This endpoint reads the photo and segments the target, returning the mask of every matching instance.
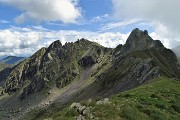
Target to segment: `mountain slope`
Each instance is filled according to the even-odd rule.
[[[4,79],[3,77],[4,84],[0,90],[1,91],[0,102],[0,110],[4,111],[0,113],[0,115],[4,120],[9,119],[18,119],[22,117],[27,113],[31,111],[38,110],[35,117],[39,117],[47,112],[40,113],[42,108],[46,109],[48,111],[55,112],[71,102],[85,100],[83,99],[95,98],[98,96],[107,97],[120,92],[132,89],[146,83],[151,80],[161,76],[165,76],[169,78],[179,78],[180,72],[176,55],[170,50],[165,48],[159,40],[154,40],[149,36],[147,31],[142,31],[138,29],[134,29],[131,33],[124,45],[119,45],[114,49],[104,47],[96,43],[83,39],[73,43],[67,43],[63,46],[59,40],[54,42],[47,48],[42,48],[29,58],[26,59],[14,67],[8,75]]]
[[[173,79],[162,77],[161,77],[151,81],[144,85],[126,92],[123,92],[116,95],[114,95],[108,99],[106,97],[104,100],[99,98],[98,99],[82,101],[79,103],[74,103],[70,106],[70,105],[62,110],[58,110],[49,114],[39,115],[40,116],[34,119],[39,120],[49,119],[58,120],[65,119],[68,120],[74,120],[74,118],[77,118],[81,116],[86,119],[88,119],[91,117],[95,119],[101,119],[110,120],[108,119],[117,120],[138,120],[145,119],[149,120],[153,119],[164,120],[172,119],[174,120],[178,120],[180,116],[180,82]],[[79,113],[78,108],[73,108],[72,106],[77,104],[81,104],[81,108],[84,105],[86,109],[85,112],[81,112],[85,114],[85,117],[83,114]],[[32,114],[28,116],[31,120],[36,113],[30,113]],[[41,113],[48,112],[42,110],[41,109]],[[89,109],[89,111],[86,110]],[[37,111],[32,111],[35,112]]]

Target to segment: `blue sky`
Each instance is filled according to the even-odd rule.
[[[172,0],[171,2],[162,0],[93,0],[33,0],[0,0],[0,56],[14,55],[21,56],[29,56],[42,47],[46,47],[50,44],[55,40],[59,39],[63,44],[66,42],[72,42],[78,39],[83,37],[96,42],[103,45],[107,47],[115,47],[119,44],[124,44],[129,34],[134,28],[147,29],[150,35],[153,39],[160,39],[165,46],[169,48],[172,48],[180,44],[179,40],[180,38],[179,31],[180,33],[180,28],[176,26],[180,26],[180,15],[176,14],[176,13],[180,7],[180,0]]]
[[[1,20],[9,22],[5,24],[1,24],[1,29],[3,29],[11,27],[11,26],[22,27],[36,26],[39,25],[44,27],[45,28],[52,30],[86,30],[97,31],[99,26],[99,24],[89,22],[94,18],[99,16],[103,16],[106,14],[111,14],[112,12],[112,4],[111,0],[80,0],[78,4],[78,6],[80,6],[82,10],[81,11],[82,17],[80,21],[79,19],[79,23],[75,24],[70,23],[68,24],[64,24],[61,20],[57,21],[43,21],[39,22],[29,21],[18,24],[16,23],[14,19],[22,13],[22,10],[19,9],[13,6],[10,6],[6,4],[2,4],[3,2],[0,5],[0,10]],[[55,23],[53,24],[48,24],[50,23]],[[91,26],[94,25],[95,27]]]

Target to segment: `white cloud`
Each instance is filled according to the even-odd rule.
[[[168,48],[173,48],[179,45],[180,43],[180,37],[177,36],[176,33],[175,33],[171,31],[170,32],[168,27],[163,25],[164,24],[158,23],[153,23],[155,27],[155,31],[150,34],[153,39],[156,39],[161,40],[161,41],[164,45],[165,46]]]
[[[81,11],[79,7],[78,6],[78,2],[79,0],[40,0],[0,0],[0,3],[3,3],[8,5],[13,6],[17,8],[21,11],[22,11],[22,14],[16,17],[15,20],[18,23],[22,23],[26,21],[33,21],[37,22],[46,21],[61,21],[65,23],[76,23],[76,21],[81,15]]]
[[[114,12],[114,16],[117,18],[121,19],[125,18],[128,19],[134,19],[139,18],[145,21],[150,22],[151,22],[155,30],[156,34],[160,37],[161,41],[163,39],[165,40],[169,47],[173,47],[177,44],[180,44],[180,33],[180,16],[178,13],[180,6],[180,0],[112,0]]]
[[[47,47],[54,41],[58,39],[61,40],[62,44],[64,44],[67,42],[73,42],[77,40],[78,39],[84,38],[98,43],[106,47],[116,47],[116,45],[120,44],[124,44],[129,34],[124,34],[117,32],[116,33],[110,32],[101,33],[95,32],[85,31],[65,30],[57,30],[59,31],[48,30],[40,26],[32,26],[34,27],[23,28],[13,27],[8,29],[0,30],[0,56],[7,55],[26,56],[32,55],[35,52],[42,47]]]
[[[1,55],[4,54],[4,55],[8,54],[10,55],[14,54],[14,55],[23,53],[26,54],[27,54],[27,52],[31,45],[32,49],[35,49],[33,48],[37,46],[35,46],[34,46],[40,38],[39,34],[37,32],[33,31],[27,32],[23,32],[11,30],[5,29],[7,30],[1,30],[0,33],[0,51]]]
[[[125,20],[120,22],[110,23],[109,23],[101,28],[101,30],[107,30],[112,29],[121,28],[131,24],[136,23],[140,21],[140,19],[128,19],[130,20]]]
[[[114,33],[110,32],[107,32],[100,34],[96,36],[92,36],[92,41],[96,42],[104,46],[114,48],[118,45],[120,44],[124,44],[125,43],[127,38],[129,35],[129,33],[125,34],[120,33],[118,32]]]
[[[110,18],[109,14],[105,14],[103,15],[94,17],[90,20],[90,24],[91,23],[103,22],[109,20]]]

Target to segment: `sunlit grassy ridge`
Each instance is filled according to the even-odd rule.
[[[124,92],[114,95],[110,98],[110,102],[109,104],[105,104],[97,105],[96,102],[99,99],[93,99],[92,102],[85,101],[81,101],[81,104],[84,105],[91,107],[91,112],[93,115],[95,119],[104,120],[139,120],[143,119],[150,120],[179,120],[180,118],[180,81],[168,78],[162,77],[160,77],[154,80],[153,80],[145,85],[139,87],[126,92]],[[70,110],[68,105],[67,107],[62,110],[54,112],[53,113],[44,115],[39,118],[35,119],[41,120],[50,118],[54,120],[74,120],[77,115],[78,117],[78,114],[76,110],[71,109]]]

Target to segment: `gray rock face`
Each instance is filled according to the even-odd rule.
[[[84,116],[80,115],[79,115],[76,120],[85,120]]]
[[[96,63],[96,62],[95,58],[94,60],[92,56],[84,56],[86,57],[82,57],[79,61],[78,64],[81,66],[86,67],[90,67]]]
[[[124,46],[128,48],[130,49],[128,50],[142,50],[146,49],[153,43],[153,39],[150,37],[146,31],[142,31],[137,28],[133,30],[127,40]]]
[[[139,51],[155,48],[160,47],[164,47],[162,43],[158,40],[154,41],[148,34],[147,30],[143,31],[142,31],[137,28],[133,30],[128,38],[126,42],[121,48],[122,49],[118,52],[118,56],[122,56],[127,54],[133,51]]]

